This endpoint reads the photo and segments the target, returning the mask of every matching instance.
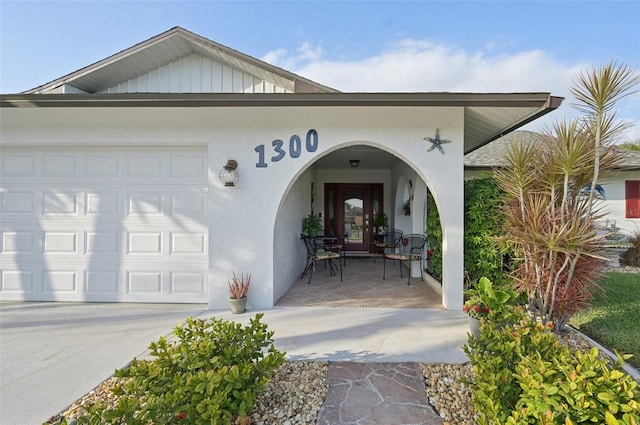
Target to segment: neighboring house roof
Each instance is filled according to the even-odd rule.
[[[627,170],[640,170],[640,151],[632,151],[628,150],[630,151],[625,151],[625,160],[623,164],[620,168]]]
[[[23,107],[229,107],[293,106],[298,107],[384,106],[403,107],[422,106],[437,107],[460,107],[464,109],[464,154],[471,152],[558,108],[564,99],[542,93],[343,93],[274,66],[219,44],[179,27],[175,27],[123,51],[48,83],[19,94],[0,95],[1,108]],[[435,134],[424,134],[431,138]],[[449,137],[442,134],[443,140]]]
[[[539,133],[528,131],[515,131],[465,155],[464,162],[465,169],[479,169],[486,170],[501,167],[506,165],[505,159],[507,148],[511,146],[513,142],[520,142],[535,143],[543,136]],[[617,169],[623,170],[640,170],[640,152],[623,150],[624,160]]]

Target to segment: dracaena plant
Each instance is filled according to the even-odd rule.
[[[631,68],[611,64],[580,75],[572,91],[578,100],[577,109],[584,114],[579,118],[553,124],[537,142],[517,141],[508,150],[506,167],[495,174],[498,184],[508,195],[505,207],[507,225],[505,238],[514,246],[521,262],[514,274],[520,289],[528,293],[531,310],[545,323],[551,321],[560,329],[573,313],[586,307],[593,291],[597,289],[598,272],[605,265],[601,255],[605,234],[594,225],[603,215],[598,199],[594,197],[595,190],[584,190],[597,187],[600,178],[620,162],[620,154],[614,146],[615,139],[628,125],[617,120],[613,109],[615,101],[626,95],[639,82],[639,77]]]

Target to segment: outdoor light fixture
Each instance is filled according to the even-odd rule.
[[[351,159],[352,160],[349,160],[350,165],[352,168],[356,168],[360,165],[359,164],[360,161],[356,159]]]
[[[237,182],[239,178],[239,175],[236,169],[238,165],[236,160],[228,159],[226,164],[223,167],[219,174],[219,178],[222,183],[227,187],[234,187]]]

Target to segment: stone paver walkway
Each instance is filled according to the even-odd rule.
[[[429,404],[421,371],[417,363],[371,363],[331,362],[328,369],[327,380],[329,388],[325,401],[319,413],[317,424],[322,425],[442,425],[443,421],[434,411]]]

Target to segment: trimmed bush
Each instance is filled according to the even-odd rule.
[[[129,425],[178,423],[218,425],[233,423],[237,418],[244,419],[251,410],[258,394],[263,391],[269,376],[284,363],[284,354],[275,349],[273,342],[273,332],[267,331],[267,326],[260,321],[262,314],[257,314],[245,328],[237,323],[213,318],[206,320],[188,318],[184,326],[177,326],[173,332],[179,341],[170,343],[163,337],[148,346],[154,359],[150,361],[134,359],[126,369],[116,371],[115,376],[123,378],[123,385],[112,389],[119,399],[115,407],[99,404],[88,409],[88,416],[79,419],[80,424],[125,424]]]
[[[481,335],[477,338],[470,337],[463,349],[470,359],[475,373],[475,381],[472,386],[472,399],[481,425],[498,424],[564,424],[590,423],[609,424],[640,424],[640,394],[635,381],[621,371],[621,359],[610,367],[607,361],[599,358],[598,350],[594,348],[589,353],[574,352],[559,342],[550,329],[553,325],[545,326],[530,319],[520,310],[520,320],[514,325],[496,324],[490,319],[481,324]]]

